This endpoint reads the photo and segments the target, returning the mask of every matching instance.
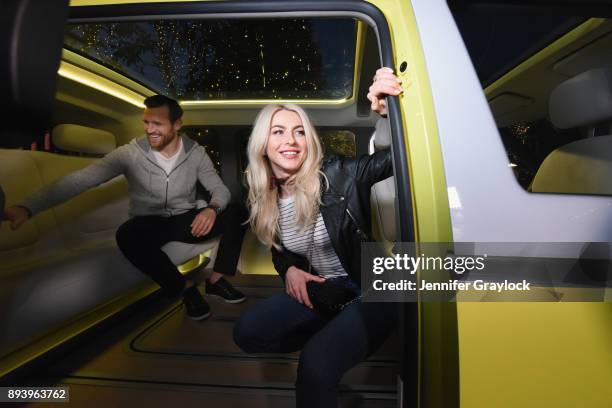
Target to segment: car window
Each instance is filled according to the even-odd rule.
[[[612,20],[603,18],[589,18],[580,12],[578,16],[565,14],[555,9],[538,9],[530,14],[527,6],[521,15],[510,8],[468,8],[456,8],[453,14],[494,116],[508,160],[517,181],[526,190],[533,193],[612,194],[612,184],[606,182],[605,172],[612,168],[612,155],[603,155],[607,145],[606,136],[612,134],[612,111],[605,100],[612,98],[612,90],[605,86],[607,76],[612,77]]]
[[[221,151],[219,143],[219,135],[217,130],[213,127],[185,126],[181,129],[181,133],[183,133],[195,141],[202,146],[204,146],[208,155],[213,163],[217,171],[221,176]]]
[[[585,17],[576,17],[564,15],[523,14],[490,10],[486,12],[470,11],[460,8],[453,11],[453,15],[483,87],[492,83],[505,73],[554,41],[569,31],[585,21]]]
[[[324,129],[319,131],[319,136],[324,148],[325,154],[327,156],[331,154],[336,154],[351,157],[355,157],[357,153],[357,148],[355,134],[349,130],[333,129]]]
[[[343,99],[352,96],[357,21],[349,18],[310,18],[306,19],[224,20],[164,20],[78,24],[69,26],[65,39],[66,49],[91,59],[143,85],[154,92],[165,94],[181,101],[190,100],[307,98],[328,99]]]

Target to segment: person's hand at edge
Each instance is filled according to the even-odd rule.
[[[12,206],[5,209],[2,215],[2,219],[10,222],[10,227],[12,230],[16,230],[20,228],[30,217],[30,213],[24,207],[18,206]]]
[[[196,216],[191,224],[191,234],[195,237],[200,237],[205,235],[209,233],[213,227],[216,220],[217,213],[212,207],[208,207],[204,209]]]
[[[380,115],[386,117],[388,112],[385,97],[388,95],[398,95],[402,93],[403,89],[401,86],[401,80],[394,74],[392,68],[384,67],[377,70],[375,76],[374,76],[372,85],[369,87],[369,91],[367,97],[371,102],[371,109]]]

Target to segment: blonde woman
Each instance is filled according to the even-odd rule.
[[[337,407],[337,385],[346,371],[365,359],[380,346],[395,325],[396,311],[394,304],[361,302],[358,297],[336,314],[320,310],[309,293],[311,289],[331,284],[352,298],[360,294],[360,243],[369,236],[370,224],[369,194],[371,185],[392,175],[391,155],[389,151],[353,158],[334,156],[324,162],[322,148],[315,130],[304,110],[295,105],[268,105],[258,115],[248,145],[249,165],[247,171],[251,227],[261,241],[271,248],[275,267],[285,283],[285,290],[261,302],[241,316],[234,329],[234,340],[246,353],[301,351],[296,384],[297,407]]]

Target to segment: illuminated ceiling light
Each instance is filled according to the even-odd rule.
[[[139,108],[143,108],[146,106],[143,103],[145,96],[139,94],[102,77],[64,61],[61,61],[58,73],[61,76],[115,97],[131,104]]]
[[[324,99],[311,99],[307,100],[301,99],[282,99],[255,99],[233,100],[202,100],[194,101],[192,100],[179,102],[181,106],[190,107],[213,105],[222,105],[251,106],[257,106],[272,103],[299,104],[302,105],[341,105],[350,101],[350,99],[346,98],[334,100]]]

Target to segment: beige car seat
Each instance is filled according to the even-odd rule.
[[[592,136],[559,147],[548,155],[539,168],[531,186],[531,191],[536,192],[591,194],[612,194],[612,137],[609,127],[605,135],[593,136],[595,127],[612,121],[612,69],[594,69],[582,73],[558,85],[551,93],[549,104],[550,120],[555,127],[563,129],[585,127]]]
[[[377,183],[372,186],[370,198],[373,221],[373,230],[375,234],[375,238],[391,242],[396,241],[396,230],[395,197],[396,197],[394,176],[390,177]],[[376,125],[375,131],[372,137],[370,149],[370,155],[374,152],[390,148],[391,144],[391,134],[388,119],[384,118],[380,118]]]

